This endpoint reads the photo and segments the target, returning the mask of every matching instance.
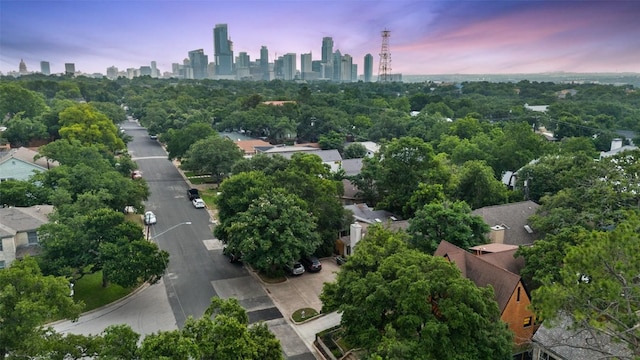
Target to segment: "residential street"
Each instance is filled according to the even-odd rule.
[[[121,126],[133,139],[129,144],[129,152],[138,165],[150,188],[151,195],[145,206],[156,214],[157,224],[151,226],[149,233],[150,240],[157,242],[159,247],[169,252],[170,256],[167,272],[162,281],[154,285],[144,287],[128,297],[104,308],[83,315],[77,323],[61,322],[54,325],[55,330],[65,333],[97,334],[111,324],[128,324],[137,332],[144,335],[163,330],[181,328],[188,316],[200,317],[208,306],[212,297],[237,298],[249,315],[250,322],[265,321],[280,341],[286,357],[290,359],[316,359],[308,341],[304,341],[291,323],[274,303],[261,282],[241,265],[229,263],[228,259],[222,254],[222,243],[212,237],[213,224],[206,210],[195,208],[187,198],[187,185],[181,174],[167,157],[166,153],[157,141],[149,138],[147,131],[134,121],[127,121]]]

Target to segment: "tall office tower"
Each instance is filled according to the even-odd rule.
[[[41,61],[40,63],[41,73],[45,75],[50,75],[50,63],[47,61]]]
[[[139,69],[139,76],[151,76],[151,67],[149,66],[141,66]]]
[[[179,73],[181,65],[178,63],[172,63],[172,76],[177,77],[179,76]]]
[[[269,75],[269,66],[268,53],[268,49],[266,46],[262,46],[260,50],[260,66],[262,74],[262,80],[270,80]]]
[[[75,68],[75,64],[73,63],[65,63],[65,74],[68,75],[74,75],[76,71]]]
[[[323,63],[327,63],[332,62],[333,58],[333,41],[332,37],[324,37],[322,41],[322,49],[321,60]]]
[[[288,53],[283,56],[283,80],[294,80],[296,75],[297,68],[296,53]]]
[[[284,60],[283,56],[278,56],[274,61],[274,79],[283,79],[284,77],[283,69],[284,67]]]
[[[378,74],[378,81],[383,82],[392,81],[391,70],[391,54],[389,49],[389,45],[390,31],[385,29],[381,34],[382,38],[382,43],[381,47],[379,67]]]
[[[366,82],[370,82],[372,81],[373,67],[373,56],[370,54],[366,54],[364,58],[364,81]]]
[[[312,63],[312,53],[308,53],[304,54],[301,54],[301,77],[302,79],[309,80],[313,78]]]
[[[26,74],[28,73],[27,68],[25,63],[22,58],[19,64],[19,73],[22,74]]]
[[[114,80],[118,78],[118,68],[114,66],[110,66],[112,67],[108,67],[106,71],[106,77],[109,79]]]
[[[352,64],[351,73],[351,81],[353,82],[357,82],[358,80],[358,68],[357,64]]]
[[[240,52],[236,60],[236,78],[240,80],[241,79],[248,79],[250,76],[250,56],[245,52]]]
[[[207,74],[208,56],[204,54],[203,49],[196,49],[198,50],[189,51],[188,53],[190,65],[193,71],[193,78],[198,80],[207,78]]]
[[[216,75],[233,75],[233,54],[232,43],[228,36],[227,24],[216,24],[213,30],[214,40],[214,60],[216,64]]]
[[[342,65],[341,67],[342,59],[341,51],[337,50],[333,53],[333,57],[332,64],[333,64],[332,69],[333,74],[332,75],[332,80],[336,82],[340,82],[342,78],[341,69],[342,71]]]
[[[341,76],[340,81],[343,82],[351,82],[352,80],[352,67],[353,63],[352,58],[349,54],[346,54],[342,56],[341,61]]]
[[[157,64],[156,61],[151,61],[151,72],[152,70],[151,77],[154,78],[158,78],[159,76],[159,72],[157,68]]]

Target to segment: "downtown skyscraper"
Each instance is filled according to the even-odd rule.
[[[213,30],[214,42],[214,59],[216,71],[216,75],[233,75],[233,44],[228,35],[227,24],[216,24]]]
[[[197,50],[189,51],[188,54],[190,62],[191,67],[193,72],[193,79],[203,79],[207,78],[207,74],[208,56],[204,54],[204,49],[198,49]]]

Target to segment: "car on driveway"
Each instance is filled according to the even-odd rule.
[[[157,219],[155,214],[151,211],[147,211],[144,215],[144,221],[145,225],[150,225],[155,224],[157,223]]]
[[[192,201],[193,206],[196,208],[205,208],[206,206],[205,202],[200,198],[194,198]]]
[[[301,275],[305,272],[305,268],[300,262],[296,262],[292,264],[284,267],[286,272],[291,275]]]
[[[306,271],[313,272],[317,272],[321,270],[322,269],[322,265],[318,258],[314,256],[306,256],[308,257],[303,257],[300,261],[304,266],[306,270]]]

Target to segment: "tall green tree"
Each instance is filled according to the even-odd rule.
[[[471,214],[471,209],[465,202],[457,201],[452,203],[446,202],[436,202],[425,205],[422,209],[418,210],[415,215],[410,221],[410,225],[408,231],[412,236],[410,242],[414,248],[431,255],[435,250],[443,239],[461,248],[466,249],[473,246],[486,243],[485,235],[489,232],[489,226],[483,221],[481,217]]]
[[[46,139],[48,135],[46,125],[41,122],[41,121],[29,118],[23,117],[21,112],[6,122],[7,128],[3,134],[6,139],[14,147],[27,146],[31,140],[38,139]]]
[[[28,257],[22,260],[15,260],[8,269],[0,270],[0,358],[4,358],[9,355],[18,357],[23,353],[29,353],[30,340],[39,337],[45,333],[44,322],[59,318],[77,319],[83,306],[82,304],[76,304],[70,295],[69,281],[63,278],[43,275],[35,259]]]
[[[354,253],[338,274],[335,282],[326,284],[321,295],[324,311],[338,310],[342,312],[341,325],[344,331],[346,341],[354,347],[366,350],[372,358],[451,359],[511,359],[512,334],[500,319],[500,313],[491,288],[478,288],[470,280],[463,278],[457,268],[443,258],[431,256],[418,251],[407,249],[402,238],[378,227],[369,231],[366,237],[358,243]]]
[[[60,123],[61,127],[59,131],[60,135],[63,139],[78,140],[85,145],[95,144],[103,146],[112,153],[125,148],[125,144],[119,135],[117,126],[107,116],[88,104],[77,104],[74,106],[68,107],[60,113]]]
[[[184,157],[181,165],[184,170],[195,171],[199,173],[210,174],[212,178],[218,183],[223,179],[229,175],[234,164],[243,157],[243,151],[231,140],[214,134],[193,144],[186,153]]]
[[[208,124],[204,123],[193,123],[181,129],[177,129],[171,128],[159,138],[166,143],[166,147],[169,159],[181,159],[187,152],[191,146],[199,140],[205,139],[214,134],[215,134],[215,130]]]
[[[483,161],[468,161],[461,166],[458,177],[458,181],[456,189],[456,197],[461,200],[465,201],[473,210],[485,206],[500,204],[506,202],[507,198],[507,191],[506,187],[500,180],[496,179],[492,168]]]
[[[538,316],[542,317],[549,326],[555,326],[554,320],[567,316],[571,319],[572,326],[576,329],[586,330],[595,335],[605,335],[613,341],[626,345],[635,358],[640,357],[640,284],[638,280],[640,272],[640,219],[637,213],[630,213],[626,220],[616,224],[612,231],[594,230],[578,244],[569,248],[563,262],[558,282],[547,282],[532,293],[532,303]],[[588,345],[605,356],[626,358],[625,354],[611,354],[612,348],[601,342],[595,341]]]
[[[248,207],[247,211],[236,214],[229,228],[227,240],[228,246],[241,252],[244,260],[259,270],[268,274],[277,274],[283,265],[289,265],[304,255],[311,255],[320,244],[320,238],[316,230],[316,217],[310,213],[305,204],[298,196],[290,194],[281,189],[274,189],[261,196]]]

